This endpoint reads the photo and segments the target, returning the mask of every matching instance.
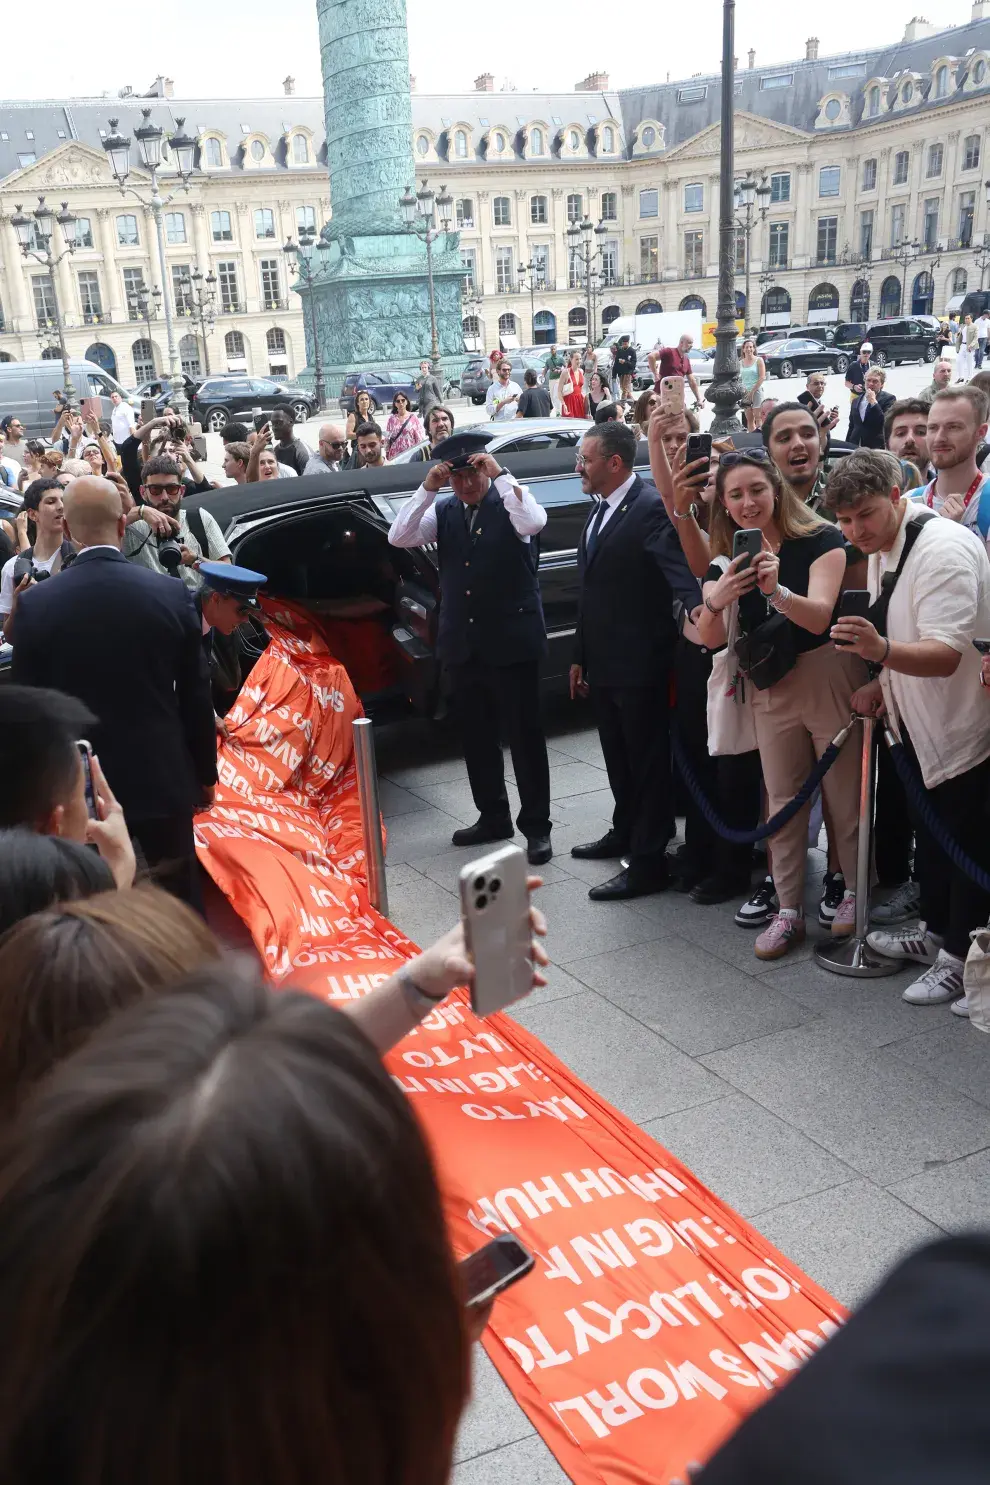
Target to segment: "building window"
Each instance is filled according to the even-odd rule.
[[[824,166],[819,169],[819,197],[837,197],[840,193],[840,180],[841,172],[839,166]]]
[[[18,152],[18,162],[19,168],[23,169],[28,167],[36,162],[37,157],[35,152]]]
[[[265,153],[265,146],[262,140],[258,139],[253,139],[249,147],[249,152],[252,159],[256,162],[260,162],[264,159]]]
[[[868,322],[870,317],[870,282],[860,278],[853,286],[850,299],[850,319],[855,322]]]
[[[771,174],[770,181],[771,195],[770,199],[772,204],[786,203],[790,201],[791,187],[791,177],[789,172]]]
[[[880,88],[875,86],[869,90],[868,101],[868,117],[878,117],[880,110]]]
[[[859,246],[860,256],[867,259],[872,255],[874,219],[874,211],[871,209],[860,212],[860,239]]]
[[[700,276],[704,272],[703,249],[703,232],[699,230],[685,232],[684,241],[685,276]]]
[[[549,255],[549,246],[545,244],[532,246],[530,254],[532,265],[532,277],[535,287],[546,289],[550,284]]]
[[[682,104],[704,101],[707,96],[707,85],[681,87],[677,93],[677,103]]]
[[[912,82],[908,81],[903,86],[901,94],[901,100],[903,104],[908,105],[913,99],[914,86]]]
[[[619,272],[618,267],[618,243],[614,241],[607,241],[602,245],[601,258],[601,285],[606,286],[614,286],[618,281]]]
[[[142,317],[138,302],[147,293],[144,281],[143,268],[124,268],[123,273],[123,279],[125,302],[128,308],[128,318],[134,322]]]
[[[479,317],[475,315],[469,315],[464,318],[462,322],[462,330],[466,340],[477,339],[481,336],[481,327]]]
[[[566,201],[566,212],[567,220],[569,224],[580,222],[584,216],[583,203],[583,197],[579,194],[568,194]]]
[[[604,126],[602,133],[602,151],[609,154],[614,151],[614,131],[611,126]]]
[[[530,154],[537,156],[542,156],[544,152],[544,138],[542,128],[536,127],[531,130],[530,137]]]
[[[94,244],[90,217],[80,216],[76,218],[76,247],[92,249]]]
[[[656,140],[656,131],[653,126],[648,125],[642,129],[641,140],[644,149],[650,150],[655,146]]]
[[[893,185],[899,185],[906,184],[908,179],[909,161],[909,151],[899,151],[895,154],[894,162]]]
[[[211,211],[211,228],[213,242],[231,242],[233,238],[231,218],[230,212],[225,210]]]
[[[164,218],[166,240],[169,245],[181,245],[187,242],[184,213],[180,212],[166,212]]]
[[[975,63],[972,73],[972,81],[975,86],[982,86],[986,73],[986,63],[981,59]]]
[[[684,213],[692,213],[704,211],[704,188],[702,184],[687,184],[684,189]]]
[[[862,190],[866,191],[871,191],[875,189],[877,184],[877,159],[868,159],[863,162]]]
[[[825,117],[828,122],[834,123],[839,117],[842,109],[842,105],[839,99],[833,98],[826,103],[824,111]]]
[[[895,247],[905,240],[906,205],[902,203],[893,206],[891,212],[891,246]]]
[[[79,271],[78,277],[80,296],[81,309],[84,320],[91,321],[102,316],[102,304],[98,273],[94,270]]]
[[[769,236],[769,267],[774,268],[786,268],[788,263],[789,239],[789,224],[785,222],[770,223]]]
[[[496,292],[510,292],[514,291],[513,258],[513,251],[511,247],[498,247],[495,252]]]
[[[517,333],[517,324],[516,317],[513,313],[509,312],[501,315],[498,322],[498,329],[500,338],[504,336],[515,336]]]
[[[782,73],[760,77],[760,90],[766,90],[789,87],[793,84],[794,76],[793,72]]]
[[[603,192],[601,198],[601,219],[607,221],[617,221],[617,193],[609,191],[610,192]]]
[[[48,274],[32,275],[32,289],[37,322],[39,328],[43,328],[50,324],[54,324],[55,312],[55,300],[51,276]]]
[[[934,250],[937,244],[939,211],[939,199],[935,198],[927,198],[924,203],[922,244],[926,250]]]
[[[926,178],[936,178],[941,176],[943,167],[943,146],[939,144],[932,144],[928,150],[926,172]]]
[[[310,158],[308,141],[305,135],[297,133],[292,136],[292,159],[294,164],[308,164]]]
[[[568,244],[568,288],[573,289],[583,287],[585,282],[584,265],[583,255]]]
[[[652,235],[640,238],[640,278],[642,282],[657,282],[659,278],[659,236]]]
[[[958,237],[960,246],[968,248],[972,243],[975,209],[975,191],[962,192],[959,201]]]
[[[193,377],[198,377],[202,375],[202,367],[200,357],[198,341],[195,334],[186,334],[180,339],[179,346],[180,364],[182,372],[186,375]]]
[[[218,168],[223,166],[222,148],[219,140],[214,137],[210,137],[205,140],[203,147],[203,156],[207,167]]]
[[[429,153],[430,143],[429,137],[421,133],[417,138],[417,152],[421,157],[425,157]]]
[[[230,330],[225,336],[225,351],[229,364],[234,361],[245,361],[246,357],[245,341],[241,332],[237,330]]]
[[[301,236],[309,232],[316,232],[316,215],[315,208],[311,206],[297,206],[295,214],[296,218],[297,233]]]
[[[219,285],[221,312],[226,313],[238,312],[240,306],[237,279],[237,266],[235,261],[224,261],[216,263],[216,271]]]
[[[269,208],[259,208],[254,211],[254,232],[256,239],[269,239],[274,240],[276,235],[273,210]]]
[[[279,267],[277,259],[261,259],[259,265],[263,308],[269,310],[280,307],[281,296],[280,292]]]
[[[659,217],[659,193],[657,188],[650,188],[639,191],[639,218]]]
[[[171,264],[171,271],[172,293],[177,315],[184,316],[191,314],[193,305],[191,274],[190,264]]]
[[[569,145],[570,149],[575,151],[579,149],[580,145],[580,137],[577,130],[573,129],[569,131]]]
[[[459,229],[466,228],[474,228],[474,218],[473,199],[458,199],[455,204],[455,212],[456,224]]]
[[[458,158],[466,158],[468,153],[467,140],[467,136],[465,130],[457,130],[455,133],[455,156]]]
[[[118,244],[122,246],[135,246],[139,245],[138,225],[136,216],[132,214],[124,214],[117,217],[117,232]]]
[[[737,228],[733,231],[733,255],[734,273],[744,273],[746,265],[746,243],[745,232]]]
[[[938,68],[935,78],[934,96],[939,99],[946,97],[948,90],[948,68],[944,65]]]
[[[139,384],[155,377],[156,373],[154,350],[152,343],[146,339],[141,339],[134,342],[131,348],[136,380]]]
[[[531,197],[530,208],[531,224],[544,225],[548,224],[548,204],[546,196],[539,195]]]
[[[466,293],[473,293],[476,287],[476,254],[473,249],[461,249],[460,257],[464,278],[464,289]]]
[[[283,361],[287,358],[287,343],[285,333],[280,327],[273,327],[266,332],[266,347],[270,358],[276,358]]]
[[[965,268],[958,268],[953,271],[950,291],[952,295],[965,294],[968,280],[967,276],[967,272]]]
[[[496,196],[493,201],[493,222],[495,227],[506,227],[511,225],[511,218],[510,199],[506,196]]]
[[[837,229],[838,221],[837,217],[831,216],[819,218],[817,225],[817,240],[816,261],[817,265],[834,264],[836,260]]]
[[[980,135],[972,135],[966,137],[963,144],[963,170],[977,169],[980,162]]]

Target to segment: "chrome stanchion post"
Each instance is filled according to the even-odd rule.
[[[900,963],[880,955],[870,948],[866,940],[869,923],[874,752],[873,745],[874,719],[871,715],[860,718],[862,725],[862,762],[857,853],[856,914],[854,935],[844,938],[833,938],[815,948],[814,957],[824,968],[841,975],[863,978],[880,977],[899,972]]]
[[[382,838],[379,784],[376,764],[372,722],[367,717],[353,720],[353,741],[369,894],[372,905],[385,916],[389,916],[385,862]]]

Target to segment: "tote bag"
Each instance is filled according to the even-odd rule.
[[[738,608],[734,602],[726,611],[727,646],[714,655],[711,675],[708,682],[707,716],[709,751],[712,756],[743,754],[757,749],[756,732],[747,684],[736,658],[735,644],[738,633]],[[729,558],[721,557],[712,560],[723,572],[728,566]]]

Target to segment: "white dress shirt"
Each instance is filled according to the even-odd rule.
[[[486,411],[489,417],[497,421],[514,418],[518,408],[518,400],[521,395],[521,387],[510,379],[505,385],[497,381],[489,387],[486,396]]]
[[[133,434],[136,423],[134,411],[127,402],[122,401],[113,406],[110,419],[112,438],[115,443],[122,444]]]
[[[600,522],[597,526],[596,540],[613,514],[630,490],[637,477],[634,471],[620,486],[607,497],[603,497],[605,508],[602,512]]]
[[[435,542],[437,535],[437,518],[434,504],[440,492],[429,491],[422,484],[413,497],[406,501],[393,522],[388,535],[389,543],[395,547],[410,548]],[[502,473],[492,482],[503,503],[517,536],[526,543],[546,525],[547,512],[534,498],[526,486],[519,485],[509,474]]]

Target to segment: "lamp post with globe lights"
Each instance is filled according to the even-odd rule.
[[[209,376],[211,372],[208,352],[207,337],[213,330],[215,323],[215,294],[217,278],[212,269],[204,276],[197,265],[191,274],[192,296],[187,298],[187,312],[197,320],[202,338],[204,375]]]
[[[130,193],[151,210],[155,224],[159,267],[169,356],[170,401],[184,420],[188,413],[188,403],[180,369],[171,304],[168,292],[163,214],[165,208],[174,198],[174,191],[163,199],[157,176],[163,160],[164,130],[151,122],[151,109],[142,109],[142,123],[134,132],[143,168],[148,171],[151,181],[150,196],[129,183],[131,138],[118,132],[119,119],[109,119],[110,133],[102,142],[122,195]],[[184,133],[184,119],[176,118],[177,130],[168,138],[181,188],[187,192],[195,161],[195,141]]]
[[[715,407],[716,414],[709,431],[716,437],[722,437],[739,429],[737,412],[743,393],[736,349],[737,327],[734,288],[734,237],[736,226],[733,210],[734,182],[734,38],[735,0],[723,0],[723,24],[721,72],[720,158],[718,289],[715,338],[716,342],[712,380],[705,399]]]
[[[317,330],[316,304],[313,286],[323,271],[323,266],[318,264],[318,271],[314,270],[313,247],[322,256],[331,249],[331,243],[321,236],[317,238],[315,227],[301,228],[297,245],[289,235],[282,250],[289,260],[290,272],[304,283],[309,290],[308,298],[310,315],[310,325],[313,347],[314,389],[318,405],[317,410],[322,411],[325,405],[325,393],[322,358]]]
[[[572,265],[576,263],[579,277],[583,278],[586,300],[586,343],[593,345],[595,340],[594,311],[593,295],[597,286],[592,281],[593,272],[597,273],[604,283],[604,273],[599,271],[604,262],[604,240],[609,228],[602,219],[595,227],[590,218],[586,216],[580,221],[571,222],[566,234]],[[598,241],[592,249],[592,234]]]
[[[761,222],[765,221],[770,209],[771,190],[766,173],[757,181],[751,170],[747,170],[745,177],[735,185],[735,204],[740,213],[736,220],[737,230],[743,234],[745,242],[745,297],[744,330],[752,327],[750,296],[751,237],[757,214]]]
[[[71,379],[68,354],[65,339],[65,330],[57,288],[55,270],[65,257],[74,253],[76,245],[76,217],[69,211],[67,202],[61,203],[61,211],[56,215],[43,196],[39,196],[37,208],[29,215],[24,213],[20,204],[16,206],[15,214],[11,219],[22,255],[46,265],[52,301],[54,327],[62,363],[64,396],[69,407],[75,411],[77,404],[77,393]],[[60,252],[53,252],[54,227],[56,222],[59,226],[64,246]]]
[[[434,374],[440,374],[441,368],[436,309],[432,251],[432,246],[437,236],[452,231],[453,215],[453,199],[444,185],[437,196],[424,177],[419,191],[413,194],[409,185],[398,203],[405,229],[422,237],[425,242],[426,252],[431,335],[431,363]]]

